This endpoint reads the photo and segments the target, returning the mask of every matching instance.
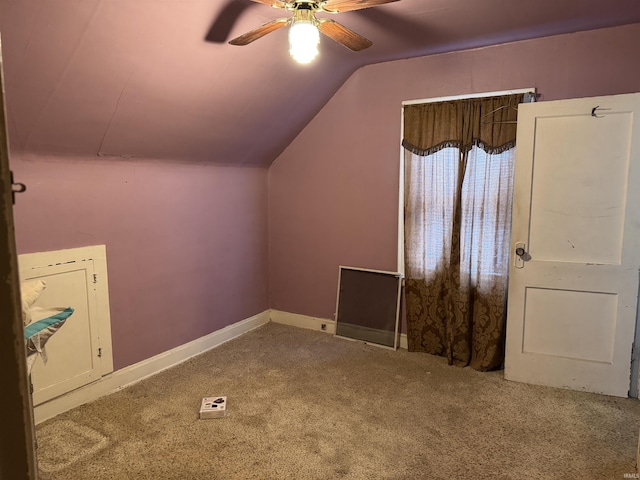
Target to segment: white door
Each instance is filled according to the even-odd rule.
[[[524,104],[519,106],[517,148],[512,225],[512,244],[506,341],[505,379],[627,397],[630,384],[630,368],[637,310],[640,255],[640,93],[593,98]]]
[[[46,283],[46,288],[34,305],[40,307],[72,307],[74,312],[60,329],[47,342],[48,361],[45,366],[42,358],[37,358],[32,369],[33,403],[38,405],[94,381],[113,371],[106,249],[104,245],[19,255],[20,280],[41,279]]]
[[[42,358],[38,358],[34,364],[31,375],[33,386],[33,402],[35,406],[50,399],[99,379],[101,375],[100,364],[101,353],[98,334],[95,289],[93,285],[94,271],[92,259],[66,264],[49,266],[32,269],[23,275],[24,280],[41,279],[47,284],[46,288],[34,305],[45,308],[56,307],[72,307],[74,312],[60,329],[48,341],[46,347],[48,360],[46,365]]]

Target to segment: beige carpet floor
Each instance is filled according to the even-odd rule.
[[[509,382],[504,380],[501,372],[484,373],[448,366],[443,358],[400,350],[396,352],[332,337],[327,334],[270,323],[183,364],[119,392],[56,417],[37,427],[41,480],[252,479],[624,479],[624,474],[634,473],[640,414],[639,401]],[[197,413],[203,396],[227,395],[228,415],[224,418],[200,420]]]

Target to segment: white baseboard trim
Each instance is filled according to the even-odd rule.
[[[271,311],[267,310],[256,315],[223,328],[205,336],[135,364],[106,375],[97,381],[34,407],[34,422],[38,424],[59,414],[122,389],[190,359],[269,322]]]
[[[270,313],[271,322],[303,328],[321,331],[325,331],[326,333],[335,334],[335,321],[328,319],[314,317],[293,313],[276,310],[272,309]],[[323,330],[322,325],[327,327]]]
[[[270,313],[271,319],[272,322],[303,328],[327,332],[325,333],[335,334],[335,321],[333,320],[314,317],[293,313],[276,310],[272,309]],[[407,338],[406,334],[402,333],[400,335],[400,348],[407,349]],[[326,330],[321,329],[323,324],[326,325]]]

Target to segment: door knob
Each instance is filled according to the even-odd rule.
[[[524,268],[525,261],[530,258],[526,251],[526,244],[523,242],[517,242],[515,245],[514,267],[519,269]]]

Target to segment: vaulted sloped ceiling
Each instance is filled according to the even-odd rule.
[[[288,57],[286,27],[247,46],[230,46],[225,41],[287,13],[249,0],[0,0],[0,20],[11,147],[13,151],[65,155],[166,159],[241,165],[269,165],[355,70],[367,64],[426,55],[562,33],[640,22],[640,0],[407,0],[331,17],[373,41],[371,48],[355,54],[324,36],[316,62],[302,67]],[[317,131],[318,142],[332,141]],[[438,81],[436,72],[426,81]]]

